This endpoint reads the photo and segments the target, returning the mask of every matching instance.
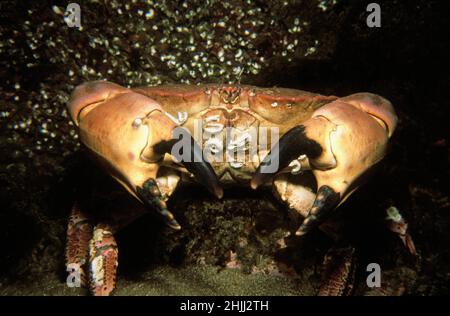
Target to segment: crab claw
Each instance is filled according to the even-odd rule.
[[[149,179],[145,181],[142,187],[137,187],[137,193],[140,199],[147,205],[153,208],[166,220],[166,224],[170,227],[177,230],[181,229],[181,227],[174,217],[174,215],[169,211],[165,202],[162,197],[161,193],[157,184],[155,180]]]
[[[296,235],[304,235],[325,221],[334,209],[348,197],[360,184],[365,175],[384,157],[388,140],[394,131],[397,123],[397,117],[390,102],[379,96],[368,93],[360,93],[338,99],[321,107],[314,112],[311,118],[300,125],[293,128],[280,138],[279,142],[263,160],[251,180],[251,187],[256,188],[261,184],[270,180],[280,171],[288,167],[291,162],[302,155],[306,155],[308,162],[316,179],[318,189],[313,203]],[[278,168],[270,173],[264,173],[264,166],[274,161],[278,161]]]
[[[198,182],[203,183],[209,191],[219,199],[223,198],[223,190],[215,173],[212,167],[203,155],[203,151],[187,129],[178,127],[173,131],[172,140],[162,142],[154,146],[155,152],[162,154],[167,153],[172,155],[177,161],[181,162],[188,171],[195,176]],[[186,147],[188,150],[185,152]]]
[[[172,215],[168,210],[156,180],[161,163],[167,158],[166,154],[170,154],[175,143],[172,137],[174,129],[178,126],[166,114],[160,104],[144,95],[109,82],[98,81],[83,84],[77,87],[71,97],[68,107],[69,112],[79,132],[80,140],[96,160],[120,183],[133,195],[144,204],[152,207],[165,218],[168,225],[176,229],[181,228]],[[191,145],[191,153],[193,160],[179,162],[203,184],[218,197],[222,197],[222,190],[219,185],[218,180],[211,166],[199,153],[199,147],[189,134]]]
[[[306,154],[308,158],[317,158],[322,152],[322,148],[320,144],[311,139],[308,138],[305,133],[305,125],[301,125],[293,128],[283,135],[277,144],[273,148],[277,148],[276,152],[272,149],[270,153],[266,155],[257,169],[251,180],[251,186],[254,190],[260,185],[268,181],[280,170],[285,168],[294,160],[302,154]],[[265,166],[272,165],[274,160],[278,160],[278,168],[273,172],[265,172]]]

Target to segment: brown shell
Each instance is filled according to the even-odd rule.
[[[253,114],[268,125],[282,125],[287,127],[291,127],[299,124],[309,118],[315,110],[325,104],[333,101],[338,98],[334,96],[325,96],[300,90],[281,88],[263,88],[246,85],[228,85],[207,84],[198,86],[184,85],[170,85],[151,87],[144,87],[133,89],[136,92],[141,93],[151,98],[157,102],[168,112],[172,114],[179,112],[187,112],[189,117],[200,117],[202,112],[210,108],[222,107],[230,111],[234,109],[242,109]]]

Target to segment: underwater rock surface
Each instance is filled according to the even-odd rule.
[[[79,188],[89,184],[101,187],[114,186],[85,159],[66,111],[66,102],[75,86],[85,81],[104,79],[128,86],[151,85],[170,83],[237,83],[294,88],[327,94],[344,95],[359,91],[371,91],[392,100],[401,120],[383,169],[341,207],[339,212],[348,222],[348,240],[356,249],[359,262],[357,294],[364,294],[365,263],[378,262],[386,269],[386,277],[393,294],[427,295],[449,294],[450,274],[449,171],[448,108],[444,92],[449,91],[450,73],[446,67],[450,43],[439,32],[450,29],[439,1],[381,2],[383,27],[371,29],[366,26],[366,3],[316,0],[254,1],[212,1],[84,1],[81,5],[81,29],[69,28],[64,20],[65,1],[1,1],[0,6],[0,250],[0,295],[84,294],[65,286],[64,249],[67,214]],[[321,263],[332,242],[318,231],[302,241],[284,236],[296,224],[291,212],[270,197],[270,192],[226,192],[226,200],[217,202],[199,188],[180,188],[169,205],[185,227],[181,232],[169,231],[156,217],[146,216],[118,234],[120,256],[118,290],[120,295],[193,294],[313,295],[317,292]],[[419,259],[408,256],[400,241],[387,230],[383,223],[386,207],[396,205],[407,219],[419,254]],[[184,275],[197,276],[184,285]]]

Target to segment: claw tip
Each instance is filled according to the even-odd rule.
[[[180,230],[181,228],[180,224],[177,221],[173,216],[172,214],[172,219],[168,220],[167,221],[167,225],[171,228],[175,230]]]
[[[170,227],[175,230],[181,230],[181,226],[175,221],[176,222],[171,222],[167,225]]]
[[[301,236],[305,235],[306,234],[305,230],[304,232],[301,228],[297,230],[295,234],[295,235],[300,237]]]
[[[215,189],[214,192],[215,196],[219,199],[222,199],[223,195],[224,195],[223,190],[221,187],[219,187]]]

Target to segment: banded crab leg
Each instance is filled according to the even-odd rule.
[[[88,287],[92,295],[97,296],[109,296],[116,286],[116,279],[118,263],[118,250],[114,235],[118,227],[107,222],[101,221],[93,225],[94,220],[83,213],[78,208],[74,208],[68,225],[66,251],[66,266],[70,276],[73,272],[78,273],[81,287]],[[130,217],[130,221],[136,219]]]
[[[90,270],[89,277],[89,285],[91,293],[95,296],[103,296],[108,295],[115,289],[118,263],[118,248],[113,233],[113,228],[110,224],[104,223],[99,223],[94,227],[92,239],[89,242],[89,266]]]
[[[333,248],[328,251],[324,258],[323,265],[322,280],[318,294],[318,296],[344,296],[351,295],[353,290],[353,284],[355,276],[356,266],[354,254],[355,250],[353,247],[347,247],[345,248]]]
[[[80,209],[77,202],[72,209],[68,225],[66,249],[66,265],[69,276],[76,273],[80,276],[80,287],[88,287],[93,295],[109,295],[115,287],[118,262],[118,251],[116,242],[113,234],[116,232],[118,227],[103,221],[99,221]],[[138,216],[129,219],[126,223],[136,218]]]
[[[350,195],[358,187],[361,177],[384,157],[388,140],[396,126],[397,118],[390,102],[379,96],[368,93],[360,93],[336,100],[323,106],[314,112],[311,118],[300,125],[293,128],[280,138],[278,144],[273,146],[279,150],[272,150],[263,160],[251,180],[251,186],[255,189],[261,184],[271,180],[279,172],[286,169],[295,158],[305,155],[316,179],[318,188],[313,202],[296,234],[302,236],[321,224],[331,215],[332,211]],[[280,195],[284,194],[286,202],[294,208],[299,205],[296,194],[286,195],[281,190]],[[278,160],[278,169],[270,173],[264,170],[266,165],[271,165]],[[301,213],[306,211],[300,207],[296,209]],[[275,183],[275,190],[280,190],[280,186]]]
[[[66,268],[69,273],[75,272],[79,273],[80,281],[80,286],[86,287],[88,283],[87,278],[87,267],[89,259],[89,242],[93,234],[93,224],[91,219],[86,213],[81,210],[79,203],[75,203],[72,208],[68,223],[66,247],[65,255],[66,259]]]
[[[88,287],[93,295],[97,296],[110,295],[115,288],[118,264],[118,250],[114,235],[118,231],[147,212],[138,201],[132,200],[123,205],[121,200],[114,200],[103,210],[96,210],[96,212],[87,212],[83,210],[79,203],[75,203],[72,209],[68,225],[66,251],[66,264],[69,272],[80,272],[81,286]],[[159,199],[164,205],[175,190],[181,177],[174,169],[162,169],[154,182],[155,187],[146,189],[158,190]]]

